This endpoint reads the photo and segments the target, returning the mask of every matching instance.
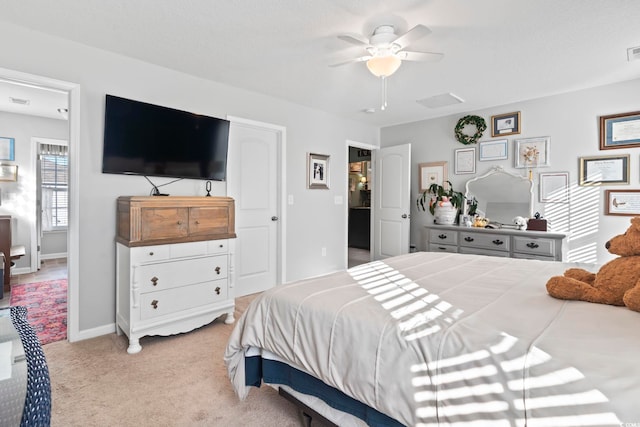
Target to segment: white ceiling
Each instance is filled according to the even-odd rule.
[[[621,81],[640,78],[640,61],[628,62],[627,48],[640,46],[640,0],[630,0],[251,0],[237,1],[185,0],[58,0],[54,2],[38,0],[0,0],[0,19],[39,31],[125,55],[201,77],[262,93],[378,126],[385,126],[458,113]],[[433,33],[413,44],[410,50],[441,52],[446,56],[437,63],[404,62],[399,71],[388,79],[388,109],[380,112],[381,82],[368,72],[363,62],[333,68],[328,65],[364,54],[364,49],[336,38],[340,34],[349,32],[367,35],[379,24],[393,24],[400,34],[420,23],[429,27]],[[427,108],[415,101],[445,93],[452,93],[465,100],[464,104],[434,109]],[[368,108],[374,108],[376,113],[364,113]]]

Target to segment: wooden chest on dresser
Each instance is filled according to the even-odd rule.
[[[132,354],[141,351],[140,338],[149,335],[170,335],[189,331],[209,323],[220,316],[226,314],[225,324],[234,322],[233,265],[235,229],[234,200],[227,197],[182,197],[160,196],[138,197],[118,197],[117,207],[116,270],[116,320],[118,333],[124,332],[129,339],[128,353]]]
[[[564,251],[566,234],[561,233],[534,231],[523,231],[512,229],[490,229],[456,226],[434,225],[425,227],[425,246],[427,251],[459,253],[475,254],[504,257],[562,261],[564,257]]]

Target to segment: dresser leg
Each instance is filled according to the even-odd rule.
[[[141,351],[142,348],[139,343],[139,339],[137,338],[130,338],[129,342],[129,346],[127,350],[128,355],[129,354],[135,354]]]
[[[231,311],[230,311],[226,314],[226,318],[224,322],[226,324],[231,324],[235,322],[234,314],[233,310]]]

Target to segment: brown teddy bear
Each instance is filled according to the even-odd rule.
[[[590,302],[622,306],[626,305],[629,309],[640,312],[640,217],[633,217],[631,221],[631,225],[625,233],[614,237],[606,243],[606,247],[610,253],[620,256],[602,266],[598,272],[594,273],[578,268],[571,268],[565,271],[564,275],[552,277],[547,283],[546,287],[549,294],[556,298],[568,300],[580,300]]]

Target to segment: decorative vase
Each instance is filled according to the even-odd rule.
[[[434,211],[434,223],[441,225],[450,225],[454,224],[457,216],[458,209],[448,202],[441,202],[436,205]]]

